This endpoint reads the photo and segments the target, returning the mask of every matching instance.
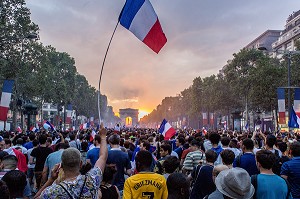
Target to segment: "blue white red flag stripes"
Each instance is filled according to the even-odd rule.
[[[38,132],[38,129],[36,127],[32,126],[31,128],[30,126],[30,131],[34,132]]]
[[[163,135],[165,140],[168,140],[175,135],[176,131],[167,121],[168,120],[164,119],[163,120],[160,126],[158,131]]]
[[[9,105],[11,100],[12,91],[14,83],[14,80],[5,80],[3,86],[1,98],[0,105],[0,121],[6,121],[7,119],[7,113],[9,109]]]
[[[83,123],[85,124],[81,124],[79,127],[80,130],[88,129],[90,127],[90,123]]]
[[[288,125],[290,128],[299,128],[300,124],[300,119],[296,114],[296,113],[293,108],[291,108],[289,120]]]
[[[123,8],[122,12],[120,16],[120,21],[121,25],[132,32],[137,38],[143,42],[150,48],[155,52],[158,53],[163,46],[164,46],[167,41],[165,34],[164,34],[157,16],[149,0],[127,0]]]
[[[52,131],[56,130],[55,129],[54,125],[49,122],[50,121],[45,121],[43,126],[47,131],[50,127],[51,131]]]
[[[279,120],[279,124],[284,124],[286,123],[285,114],[285,92],[284,88],[279,88],[277,89],[278,105]]]
[[[294,110],[297,116],[300,117],[300,88],[295,88],[294,93]]]
[[[94,140],[96,133],[93,129],[92,132],[90,136],[90,142],[92,142]]]

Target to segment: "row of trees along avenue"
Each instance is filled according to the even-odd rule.
[[[220,70],[218,74],[203,78],[197,77],[193,80],[193,84],[175,97],[167,97],[163,99],[160,105],[148,115],[141,119],[141,123],[145,125],[152,123],[159,124],[164,117],[170,121],[177,121],[177,118],[184,116],[195,123],[193,127],[198,128],[198,121],[200,121],[202,112],[212,112],[221,115],[227,115],[236,110],[244,111],[247,103],[248,112],[262,111],[271,111],[277,109],[277,95],[276,91],[277,87],[287,86],[287,74],[288,68],[287,57],[283,56],[281,59],[269,57],[266,53],[255,49],[243,49],[239,52],[233,54],[233,59],[228,61],[226,65]],[[293,55],[291,62],[291,86],[300,86],[300,55]],[[300,46],[297,42],[298,50]],[[198,69],[201,70],[201,65]]]
[[[75,61],[67,52],[58,52],[53,46],[45,46],[37,41],[39,28],[37,24],[33,23],[30,18],[30,11],[25,4],[25,0],[2,0],[0,3],[0,76],[1,82],[6,79],[15,79],[15,87],[12,100],[11,107],[13,114],[14,125],[11,129],[16,129],[16,114],[21,107],[19,103],[25,100],[31,100],[41,108],[44,102],[56,104],[60,107],[71,103],[77,115],[84,115],[88,117],[93,116],[97,116],[97,93],[95,88],[90,86],[86,78],[78,73],[75,65]],[[107,104],[101,104],[101,112],[104,113],[107,111]],[[106,95],[101,95],[101,102],[107,103]]]

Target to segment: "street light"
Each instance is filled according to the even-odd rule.
[[[276,50],[272,51],[269,52],[273,52],[278,53],[283,55],[287,55],[288,61],[288,86],[282,88],[287,88],[288,90],[288,118],[290,118],[291,106],[291,94],[290,89],[296,87],[291,87],[291,60],[292,56],[296,54],[300,54],[300,51],[296,51],[280,50]],[[267,51],[267,48],[263,46],[261,47],[259,47],[258,50],[265,51]]]

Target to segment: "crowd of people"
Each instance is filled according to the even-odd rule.
[[[126,128],[120,129],[107,129],[102,126],[96,134],[91,128],[79,131],[57,131],[51,132],[42,129],[38,132],[25,132],[17,133],[9,131],[0,131],[0,198],[56,198],[69,199],[86,198],[119,199],[200,199],[204,198],[213,199],[273,199],[300,198],[300,135],[286,132],[264,132],[257,130],[253,132],[217,131],[210,131],[187,129],[178,129],[173,137],[169,140],[164,140],[164,136],[158,133],[156,129]]]

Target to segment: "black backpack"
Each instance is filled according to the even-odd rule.
[[[252,175],[251,178],[251,183],[254,187],[255,188],[255,192],[253,196],[253,199],[256,199],[257,183],[257,178],[258,174],[254,174],[256,175]],[[291,198],[290,197],[291,188],[289,183],[285,178],[281,178],[284,179],[286,183],[288,188],[288,192],[286,198],[287,199]]]

